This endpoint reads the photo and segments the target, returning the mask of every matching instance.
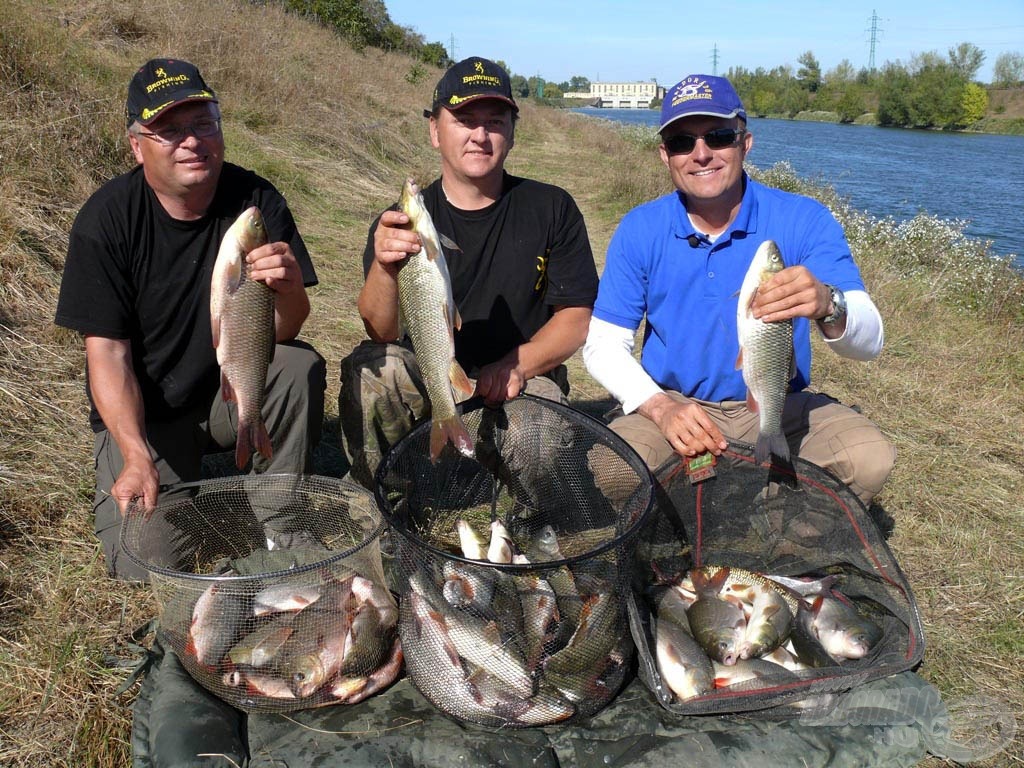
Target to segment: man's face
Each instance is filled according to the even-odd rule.
[[[494,99],[482,99],[470,103],[454,112],[442,107],[437,117],[430,117],[430,133],[432,145],[440,151],[443,173],[447,175],[457,175],[468,179],[483,178],[495,173],[501,173],[506,158],[514,143],[514,126],[512,108],[504,102]]]
[[[136,126],[128,134],[133,153],[138,163],[142,164],[147,182],[158,193],[170,196],[179,197],[199,188],[216,186],[224,157],[224,139],[220,129],[210,136],[198,137],[190,131],[177,143],[165,144],[151,136],[137,134],[167,135],[177,127],[191,126],[220,118],[216,104],[209,102],[190,102],[174,107],[146,126]]]
[[[692,151],[686,154],[670,152],[666,145],[671,143],[672,138],[681,135],[700,136],[717,129],[729,128],[738,130],[745,129],[745,125],[738,117],[730,119],[696,115],[682,118],[671,124],[665,130],[659,152],[662,159],[668,168],[674,185],[690,201],[707,204],[717,202],[730,205],[738,203],[742,197],[742,178],[744,158],[752,146],[753,138],[749,132],[745,133],[732,145],[721,149],[710,149],[704,139],[698,140]]]

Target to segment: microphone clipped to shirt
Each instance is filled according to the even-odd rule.
[[[691,248],[697,248],[700,246],[701,240],[700,236],[696,234],[690,234],[685,238],[688,242]]]

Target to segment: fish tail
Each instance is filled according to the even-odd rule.
[[[254,450],[269,461],[273,455],[273,447],[265,424],[261,418],[251,422],[239,422],[238,433],[236,440],[236,466],[242,470],[247,464]]]
[[[473,456],[473,441],[459,414],[455,413],[447,419],[433,421],[431,428],[430,443],[430,457],[432,462],[436,462],[446,442],[450,442],[459,452],[468,457]]]
[[[780,433],[769,434],[763,433],[759,434],[755,447],[755,459],[758,464],[769,461],[772,455],[789,462],[790,456],[790,450],[784,433]]]

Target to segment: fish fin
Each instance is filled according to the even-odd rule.
[[[220,343],[220,339],[221,319],[218,313],[211,313],[211,325],[212,343],[214,348],[217,349]]]
[[[428,260],[432,262],[436,261],[439,257],[443,259],[443,254],[437,246],[427,238],[420,237],[423,242],[423,249]]]
[[[474,391],[474,387],[464,370],[456,359],[452,359],[449,369],[449,379],[455,390],[466,397],[471,396]]]
[[[735,370],[742,370],[743,354],[743,348],[744,347],[740,346],[739,350],[735,364]]]
[[[231,383],[222,369],[221,374],[221,387],[223,400],[226,402],[237,402]]]
[[[760,433],[755,446],[755,461],[759,464],[770,460],[773,455],[785,461],[790,461],[790,449],[784,433],[770,434]]]
[[[749,410],[753,413],[759,413],[759,407],[757,402],[752,392],[748,389],[746,396],[746,403]]]
[[[441,421],[434,420],[431,427],[430,444],[430,458],[432,463],[436,462],[446,442],[450,442],[459,452],[468,457],[473,456],[473,440],[458,414],[452,417]]]
[[[443,246],[451,250],[462,252],[462,249],[450,238],[444,234],[438,233],[439,240]]]
[[[453,325],[455,330],[461,330],[462,324],[462,319],[457,307],[454,307],[452,313],[452,319]]]

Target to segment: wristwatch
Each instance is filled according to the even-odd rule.
[[[829,289],[832,309],[830,313],[818,320],[824,325],[835,325],[842,321],[847,315],[847,308],[845,296],[842,290],[832,285],[825,284],[825,287]]]

